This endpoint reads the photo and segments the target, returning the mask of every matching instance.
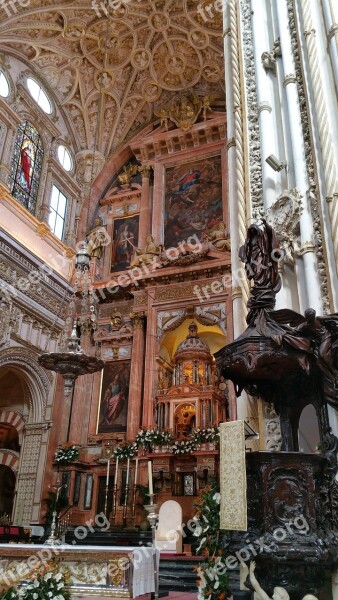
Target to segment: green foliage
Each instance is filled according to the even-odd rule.
[[[220,495],[217,483],[215,479],[211,479],[209,485],[204,488],[200,494],[199,498],[194,504],[196,512],[194,518],[197,524],[194,535],[199,538],[199,544],[196,552],[206,558],[196,569],[199,577],[198,584],[198,600],[224,600],[230,595],[230,591],[228,587],[227,569],[223,555],[222,543],[220,535]]]
[[[23,583],[19,588],[11,587],[5,593],[0,596],[0,600],[70,600],[70,595],[64,588],[64,584],[63,577],[61,573],[54,574],[50,572],[46,572],[44,575],[39,573],[33,580]]]

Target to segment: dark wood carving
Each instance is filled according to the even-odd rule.
[[[215,355],[219,373],[234,383],[237,395],[244,390],[274,405],[281,421],[282,452],[247,453],[248,509],[248,533],[232,532],[224,536],[224,546],[228,554],[242,553],[244,562],[257,561],[257,577],[263,588],[271,595],[275,586],[285,587],[293,600],[300,599],[307,593],[319,594],[327,580],[327,570],[338,565],[338,486],[336,481],[338,441],[330,429],[327,405],[338,408],[338,314],[325,317],[318,317],[313,309],[308,309],[303,316],[290,310],[275,311],[275,296],[281,285],[278,269],[278,242],[272,228],[265,221],[249,228],[245,244],[240,248],[239,255],[245,265],[247,276],[253,283],[248,303],[247,330]],[[297,453],[299,420],[304,407],[311,403],[315,408],[319,425],[321,441],[317,455]]]

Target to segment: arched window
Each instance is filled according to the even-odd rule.
[[[44,112],[48,114],[52,114],[52,106],[50,101],[47,95],[40,85],[32,78],[27,78],[27,86],[30,93],[33,98]]]
[[[10,87],[7,79],[5,75],[1,70],[0,73],[0,96],[7,98],[9,95],[10,91]]]
[[[71,171],[72,167],[73,167],[73,163],[71,155],[67,148],[63,145],[59,145],[58,148],[58,158],[61,165],[66,171]]]
[[[11,168],[11,174],[9,178],[9,185],[13,196],[26,208],[33,214],[35,214],[38,190],[41,172],[43,155],[43,147],[40,135],[33,125],[27,121],[19,126],[14,149]]]

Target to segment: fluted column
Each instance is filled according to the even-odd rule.
[[[151,232],[151,209],[150,186],[150,166],[145,165],[140,167],[139,170],[142,176],[142,183],[141,202],[140,207],[139,230],[139,237],[138,244],[142,249],[146,244],[146,238]]]
[[[278,154],[275,136],[276,126],[273,110],[274,106],[274,102],[273,87],[271,77],[274,77],[272,70],[263,67],[262,58],[263,53],[270,51],[269,44],[269,38],[267,26],[268,20],[267,9],[265,0],[251,0],[253,32],[255,66],[256,76],[258,106],[260,130],[261,152],[261,161],[263,180],[263,197],[265,210],[269,208],[276,198],[276,174],[267,164],[265,160],[270,154]]]
[[[304,263],[305,286],[307,294],[306,306],[301,306],[302,311],[311,306],[320,314],[322,313],[322,301],[314,241],[314,231],[309,196],[310,183],[308,179],[306,165],[304,137],[303,136],[301,115],[297,85],[296,70],[294,61],[287,5],[286,1],[281,1],[276,4],[278,16],[284,73],[284,84],[289,112],[289,126],[292,149],[292,160],[295,170],[295,180],[297,188],[304,198],[304,208],[300,217],[300,225],[301,243],[300,254]]]
[[[140,426],[141,415],[143,380],[143,365],[145,342],[144,316],[140,314],[135,314],[132,316],[133,332],[133,341],[131,363],[131,371],[129,389],[129,401],[128,414],[127,435],[127,439],[134,439]]]

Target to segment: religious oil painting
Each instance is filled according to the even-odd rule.
[[[222,207],[222,182],[221,159],[220,155],[172,167],[166,169],[165,199],[164,236],[164,244],[166,248],[175,247],[179,242],[187,241],[189,237],[195,235],[202,241],[208,231],[216,227],[223,220]]]
[[[130,368],[130,361],[116,361],[111,363],[107,363],[104,368],[102,376],[102,380],[98,424],[98,433],[125,432],[127,428],[128,398],[129,392]]]
[[[27,121],[19,126],[15,143],[11,167],[11,174],[9,178],[9,185],[13,196],[27,209],[32,213],[35,213],[43,156],[43,148],[41,139],[37,130]]]
[[[139,215],[127,218],[117,219],[114,221],[113,234],[112,259],[111,272],[115,272],[122,271],[128,268],[135,252],[138,243]]]

